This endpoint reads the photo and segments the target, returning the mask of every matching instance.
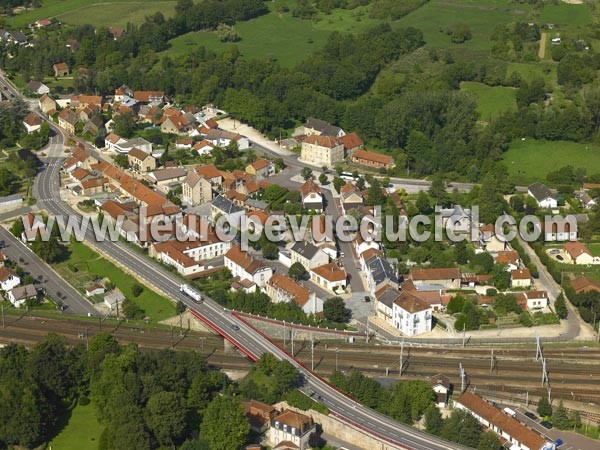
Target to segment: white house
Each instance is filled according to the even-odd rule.
[[[392,321],[394,326],[406,336],[412,336],[430,331],[432,328],[432,309],[430,305],[410,295],[406,292],[402,292],[398,298],[393,302]]]
[[[90,297],[96,295],[100,295],[105,293],[105,289],[102,285],[98,284],[94,284],[94,285],[87,287],[85,291],[86,295],[86,296]]]
[[[527,288],[531,287],[531,272],[526,268],[511,271],[511,288]]]
[[[23,124],[28,134],[31,134],[40,130],[42,122],[43,122],[41,118],[37,115],[32,112],[26,115],[23,120]]]
[[[231,272],[233,277],[238,277],[241,279],[246,279],[251,281],[261,288],[263,288],[269,280],[273,274],[273,270],[265,264],[256,260],[249,254],[242,251],[238,246],[234,246],[224,255],[224,261],[225,265]]]
[[[298,262],[308,270],[329,263],[329,256],[320,248],[306,241],[301,241],[295,243],[290,250],[292,264]]]
[[[111,311],[116,308],[120,307],[125,300],[126,299],[123,293],[119,289],[115,289],[109,294],[104,297],[104,301],[105,305],[109,307]]]
[[[539,183],[534,183],[528,187],[528,194],[536,200],[538,204],[541,208],[557,208],[558,204],[556,197],[554,197],[550,190],[546,185]]]
[[[553,442],[547,440],[537,433],[509,415],[469,391],[465,391],[458,399],[454,401],[454,407],[468,412],[474,417],[486,428],[500,435],[506,442],[505,447],[511,450],[555,450],[556,446]]]
[[[302,198],[302,201],[304,208],[310,211],[321,212],[323,211],[323,197],[321,189],[312,179],[308,179],[301,187],[300,190]]]
[[[315,314],[323,311],[323,303],[321,299],[316,296],[316,294],[306,287],[298,283],[286,275],[275,273],[268,281],[266,287],[266,293],[274,303],[284,302],[288,303],[294,301],[307,314]]]
[[[559,217],[553,217],[547,220],[544,220],[540,225],[543,232],[544,240],[548,242],[553,242],[576,241],[578,238],[578,218],[574,215],[568,215],[563,218]],[[537,223],[535,228],[539,229]]]
[[[543,291],[530,291],[517,293],[515,296],[519,305],[525,310],[534,311],[547,308],[549,304],[548,292],[541,290]]]
[[[32,284],[29,284],[24,286],[18,286],[14,288],[8,292],[8,298],[11,303],[17,308],[25,305],[27,300],[33,298],[37,298],[37,291]]]
[[[593,264],[600,263],[600,261],[598,258],[594,258],[592,254],[588,248],[584,244],[580,242],[566,242],[564,245],[564,252],[566,255],[566,262],[568,262],[579,265],[589,265]]]
[[[4,267],[0,267],[0,289],[6,292],[11,290],[16,287],[20,285],[21,280],[20,279],[14,270]]]
[[[448,402],[450,391],[451,386],[450,381],[448,377],[442,374],[437,374],[431,378],[431,386],[436,396],[436,406],[439,408],[444,408],[448,406]]]
[[[274,417],[271,421],[267,436],[270,444],[272,444],[274,450],[280,448],[294,448],[300,450],[305,450],[311,448],[308,442],[311,434],[316,430],[316,425],[309,416],[294,412],[290,410],[285,410]],[[281,447],[280,444],[289,444],[285,447]],[[296,447],[290,447],[290,444]]]

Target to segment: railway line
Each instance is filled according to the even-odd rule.
[[[65,336],[70,344],[85,344],[93,335],[103,332],[109,332],[122,344],[137,343],[141,349],[155,349],[174,348],[180,350],[196,350],[206,355],[208,364],[215,367],[232,370],[247,370],[251,363],[237,350],[226,348],[222,338],[213,334],[187,331],[181,334],[178,328],[133,327],[125,323],[106,323],[100,327],[99,322],[70,319],[52,319],[36,317],[6,315],[5,320],[6,328],[0,328],[0,343],[18,343],[30,346],[43,339],[47,333],[56,333]],[[494,351],[495,363],[491,371],[491,350],[479,348],[453,348],[447,349],[416,347],[404,348],[402,378],[411,379],[429,377],[441,372],[447,375],[455,385],[460,385],[459,362],[465,368],[470,385],[498,389],[500,385],[505,392],[523,392],[527,390],[533,395],[542,393],[540,363],[535,360],[535,349],[502,349]],[[317,373],[327,376],[337,369],[347,371],[355,368],[374,378],[391,379],[398,378],[400,361],[398,348],[363,344],[350,344],[342,342],[316,344],[312,355],[310,342],[300,341],[295,344],[295,356],[308,367],[313,366]],[[547,349],[545,353],[547,359],[553,395],[560,398],[600,402],[600,393],[597,388],[600,378],[599,347],[573,349],[559,348]],[[569,361],[562,358],[566,352],[569,356]],[[289,341],[286,347],[291,350]]]

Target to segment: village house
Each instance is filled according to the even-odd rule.
[[[74,134],[76,124],[80,121],[76,113],[70,109],[65,109],[58,115],[58,125],[70,134]]]
[[[586,192],[582,192],[579,198],[583,206],[587,209],[592,209],[597,204],[596,200],[591,197],[591,195]]]
[[[133,99],[140,103],[153,106],[159,106],[163,104],[165,99],[164,92],[160,91],[135,91],[133,94]]]
[[[564,245],[565,262],[574,264],[579,265],[588,265],[595,264],[600,262],[597,258],[595,258],[587,247],[583,243],[575,241],[576,242],[566,242]]]
[[[270,405],[256,400],[252,400],[241,403],[244,408],[244,413],[249,423],[251,430],[261,434],[265,432],[269,426],[271,421],[277,413],[276,409]]]
[[[74,108],[83,109],[88,108],[88,114],[95,110],[96,111],[101,111],[103,104],[103,97],[95,95],[75,95],[71,97],[70,107]]]
[[[197,153],[201,156],[203,155],[207,155],[211,154],[211,153],[214,148],[213,144],[206,140],[203,140],[198,142],[193,145],[192,150]]]
[[[100,284],[94,284],[85,288],[85,294],[88,298],[89,297],[96,295],[100,295],[105,293],[105,287]]]
[[[430,331],[432,328],[432,310],[431,306],[406,292],[402,292],[398,298],[393,302],[392,321],[393,325],[403,334],[407,336],[412,336]]]
[[[531,282],[531,272],[526,268],[511,271],[511,288],[530,288],[532,283]]]
[[[48,86],[43,83],[38,81],[32,80],[27,84],[26,89],[27,90],[34,94],[39,95],[49,94],[50,90]]]
[[[291,260],[292,264],[299,263],[307,270],[329,263],[329,258],[327,254],[323,252],[320,248],[308,242],[301,241],[295,243],[290,250]]]
[[[302,143],[300,159],[306,163],[320,167],[333,167],[343,162],[344,158],[344,146],[336,137],[323,136],[314,134],[307,137]]]
[[[545,439],[540,435],[520,422],[494,406],[469,391],[465,391],[458,399],[454,401],[454,407],[468,412],[480,422],[483,426],[499,435],[503,440],[507,441],[507,448],[514,450],[555,450],[555,444]]]
[[[184,134],[193,128],[194,123],[192,118],[188,118],[185,114],[177,113],[178,114],[166,115],[160,126],[161,132],[169,134]]]
[[[306,122],[301,126],[296,129],[293,134],[295,136],[299,136],[303,135],[308,136],[312,136],[312,135],[333,137],[340,138],[346,134],[344,130],[337,126],[335,126],[323,120],[312,118],[308,118]]]
[[[352,155],[356,151],[362,149],[364,144],[361,138],[354,132],[352,132],[338,138],[343,145],[346,155]]]
[[[348,210],[360,208],[364,205],[364,198],[362,193],[359,188],[352,183],[346,183],[340,190],[341,202],[342,210],[344,214],[348,214]]]
[[[19,277],[13,269],[8,268],[4,267],[0,267],[0,289],[7,292],[20,285],[21,281]]]
[[[578,294],[585,292],[590,292],[592,291],[600,293],[600,283],[594,280],[588,278],[584,276],[582,276],[575,279],[571,280],[570,284],[572,289]]]
[[[275,166],[273,162],[263,158],[259,158],[254,161],[246,166],[245,171],[250,174],[254,176],[258,179],[263,179],[268,177],[275,173]]]
[[[104,298],[104,303],[111,311],[120,309],[122,305],[126,298],[122,292],[116,287],[111,293],[107,294]]]
[[[507,251],[500,251],[496,253],[495,262],[498,264],[502,264],[506,265],[506,270],[509,271],[517,270],[520,265],[520,258],[518,252],[512,250]]]
[[[323,197],[321,189],[311,178],[306,181],[301,187],[300,190],[302,198],[303,207],[309,211],[322,212],[324,208],[323,203]]]
[[[182,184],[182,199],[184,203],[192,206],[196,206],[205,203],[211,202],[213,198],[212,191],[212,187],[209,181],[192,170],[186,176]]]
[[[378,290],[373,294],[376,316],[382,319],[388,324],[392,325],[393,309],[394,301],[399,298],[400,294],[397,288],[388,284]]]
[[[545,185],[541,183],[534,183],[528,187],[528,195],[534,198],[537,202],[540,208],[548,208],[552,209],[558,207],[558,203],[556,198],[551,192],[549,188]]]
[[[216,222],[223,216],[227,218],[227,223],[234,228],[239,229],[240,225],[241,219],[245,212],[244,208],[239,206],[235,205],[233,201],[222,195],[219,195],[214,198],[211,204],[211,216],[213,221]]]
[[[379,254],[374,254],[371,258],[365,260],[365,265],[366,269],[364,273],[369,291],[372,296],[384,286],[388,285],[398,289],[399,285],[399,282],[395,271],[387,260]]]
[[[223,130],[217,129],[210,129],[205,136],[205,140],[214,146],[221,147],[226,147],[233,142],[237,142],[238,149],[242,150],[250,148],[250,142],[248,138],[235,133]]]
[[[25,116],[23,120],[23,124],[28,134],[31,134],[40,130],[43,120],[36,114],[31,112]]]
[[[216,168],[215,164],[206,164],[195,167],[195,172],[210,182],[213,187],[217,190],[222,190],[223,176],[223,172]]]
[[[57,111],[57,104],[49,95],[45,94],[38,99],[38,105],[41,111],[46,114],[51,115]]]
[[[105,130],[104,123],[100,115],[95,115],[85,122],[85,123],[82,131],[84,135],[89,135],[93,137],[104,134]]]
[[[312,447],[309,444],[310,435],[316,431],[316,425],[309,416],[294,412],[290,410],[284,410],[273,418],[270,423],[270,427],[267,434],[268,441],[273,445],[273,449],[287,449],[291,448],[301,450],[306,450]]]
[[[139,173],[145,173],[156,169],[157,165],[156,160],[153,156],[143,151],[138,148],[133,148],[127,155],[130,170]]]
[[[52,68],[54,72],[54,77],[56,78],[60,78],[67,77],[69,74],[69,66],[65,63],[64,62],[60,62],[53,65]]]
[[[337,264],[333,262],[310,269],[310,278],[314,283],[331,292],[338,294],[345,290],[347,285],[347,275],[345,270],[337,265]]]
[[[274,303],[285,302],[294,302],[307,314],[317,314],[323,310],[323,301],[317,297],[315,293],[306,287],[301,285],[286,275],[276,273],[271,276],[266,285],[266,293]]]
[[[238,246],[232,246],[225,255],[224,259],[225,265],[230,271],[234,278],[238,277],[239,279],[252,281],[256,285],[261,288],[265,287],[266,284],[273,274],[273,270],[262,262],[255,259],[248,253],[243,251]]]
[[[8,292],[8,298],[11,303],[14,307],[18,308],[26,304],[27,300],[36,298],[38,293],[36,289],[32,283],[27,285],[14,287],[13,289]]]
[[[393,158],[389,155],[385,155],[369,151],[359,149],[354,151],[351,157],[351,161],[356,164],[376,169],[391,169],[395,166]]]
[[[461,283],[461,273],[459,268],[435,268],[431,269],[412,269],[408,275],[408,279],[412,280],[417,289],[421,288],[425,288],[429,286],[437,288],[441,287],[445,289],[460,289]]]
[[[177,186],[184,180],[187,175],[187,171],[182,167],[165,167],[154,170],[146,175],[146,179],[151,183],[155,185],[166,194],[170,191],[170,189]]]
[[[549,302],[548,293],[545,291],[529,291],[525,292],[520,292],[514,295],[520,307],[524,310],[534,311],[547,308],[549,306]]]
[[[451,385],[450,381],[448,377],[442,374],[438,374],[431,377],[431,387],[435,394],[436,398],[436,406],[440,409],[447,407],[451,391]]]

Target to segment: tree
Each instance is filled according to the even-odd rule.
[[[567,411],[563,404],[562,399],[558,406],[554,411],[552,415],[553,424],[560,430],[567,430],[570,426],[570,422]]]
[[[566,319],[568,315],[568,310],[566,305],[566,301],[563,293],[561,290],[561,292],[557,297],[554,303],[555,311],[559,319]]]
[[[326,183],[328,179],[327,175],[325,173],[321,173],[319,176],[318,180],[321,185],[327,184]]]
[[[455,243],[456,262],[459,264],[463,265],[467,263],[468,261],[468,254],[465,240],[462,240]]]
[[[491,273],[492,279],[494,285],[499,291],[503,291],[509,288],[510,284],[510,273],[506,269],[506,264],[495,264],[493,268]]]
[[[116,166],[126,169],[129,167],[129,163],[128,158],[126,154],[119,154],[114,156],[113,155],[113,160]]]
[[[471,266],[477,269],[481,273],[485,274],[489,274],[492,270],[494,266],[494,260],[491,254],[486,252],[482,252],[474,255],[471,261]]]
[[[498,435],[491,431],[487,431],[483,433],[482,432],[479,442],[477,446],[477,450],[500,450],[503,448],[501,443],[498,437]]]
[[[19,179],[18,176],[4,167],[0,167],[0,195],[5,196],[16,192],[19,188],[18,183]]]
[[[44,261],[50,264],[61,261],[67,256],[66,248],[61,244],[56,236],[50,236],[47,241],[42,240],[41,234],[37,234],[35,241],[31,245],[31,250]]]
[[[313,177],[313,170],[307,167],[303,167],[300,174],[305,181]]]
[[[244,411],[237,399],[221,396],[216,396],[207,407],[201,425],[201,435],[209,444],[211,450],[230,450],[239,449],[244,443],[249,431],[249,425],[247,420],[244,415]]]
[[[266,242],[262,247],[262,251],[263,257],[270,260],[274,260],[278,258],[279,253],[279,249],[277,245],[276,244],[271,242]]]
[[[23,221],[20,217],[19,219],[15,220],[11,226],[10,231],[13,235],[19,239],[20,239],[22,234],[25,230],[24,223],[23,225]]]
[[[297,281],[302,280],[307,280],[309,276],[308,272],[307,271],[304,267],[303,265],[298,262],[294,262],[291,266],[288,271],[288,275],[292,278]]]
[[[186,411],[182,397],[178,393],[162,391],[154,394],[149,398],[146,407],[146,423],[160,444],[164,446],[174,446],[174,444],[179,442],[185,430],[186,424]]]
[[[430,406],[425,413],[425,424],[427,432],[435,435],[439,435],[442,429],[443,425],[443,420],[441,414],[439,410],[436,406]]]
[[[545,396],[542,396],[538,404],[537,409],[538,414],[542,417],[548,417],[552,416],[553,411],[552,407]]]
[[[337,296],[327,299],[323,304],[323,310],[324,318],[329,321],[340,323],[345,323],[349,320],[350,316],[350,310],[346,309],[345,301],[341,297]]]
[[[481,431],[481,425],[468,411],[454,409],[450,417],[445,421],[441,435],[442,437],[451,441],[471,447],[475,448],[479,442]]]
[[[422,190],[418,192],[418,194],[417,198],[415,202],[415,205],[420,214],[422,214],[427,215],[431,213],[431,206],[429,198],[426,192]]]
[[[467,24],[461,22],[454,24],[451,28],[451,41],[454,43],[463,43],[468,40],[472,39],[472,34],[470,29]]]
[[[140,284],[136,283],[132,286],[132,293],[134,297],[139,297],[143,291],[144,290],[142,286]]]
[[[340,193],[341,189],[346,183],[346,181],[341,178],[337,177],[336,176],[333,180],[333,185],[336,191],[336,192]]]
[[[133,115],[129,112],[126,112],[113,116],[113,120],[114,124],[113,127],[114,133],[124,138],[131,138],[135,130],[135,121]]]
[[[218,37],[221,42],[236,42],[240,40],[240,37],[237,31],[233,26],[225,24],[218,24],[216,31]]]
[[[121,306],[121,310],[124,316],[128,319],[143,319],[145,314],[144,310],[139,307],[133,300],[127,298],[122,302]]]
[[[179,315],[183,314],[186,310],[187,308],[185,304],[180,300],[176,302],[176,314]]]

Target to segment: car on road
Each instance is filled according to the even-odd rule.
[[[239,331],[240,329],[240,327],[236,324],[235,323],[231,325],[232,329],[236,331]]]
[[[553,424],[551,422],[547,421],[541,421],[540,424],[541,425],[546,428],[548,429],[552,429],[553,428]]]
[[[368,303],[371,301],[370,296],[365,296],[364,299],[365,302]]]
[[[5,248],[5,242],[4,240],[0,240],[0,249],[3,248]]]
[[[555,445],[557,448],[564,444],[564,441],[562,439],[558,438],[557,440],[556,438]]]
[[[533,413],[529,412],[525,412],[524,415],[530,419],[532,420],[536,420],[538,419],[536,415]]]

